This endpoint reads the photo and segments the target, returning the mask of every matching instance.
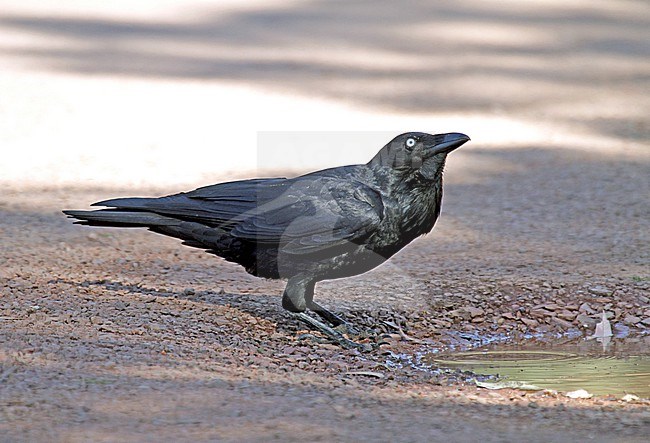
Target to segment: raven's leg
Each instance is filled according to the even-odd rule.
[[[299,275],[291,278],[288,281],[283,295],[282,304],[283,308],[291,312],[304,312],[307,308],[308,303],[307,300],[313,297],[315,282]]]
[[[304,311],[309,307],[316,306],[315,312],[327,321],[331,321],[335,325],[345,324],[339,317],[316,304],[312,302],[315,284],[315,280],[307,279],[303,276],[296,276],[289,279],[283,295],[282,306],[287,310],[294,313],[295,317],[311,327],[320,331],[343,347],[348,348],[357,348],[363,350],[368,350],[369,345],[365,345],[357,343],[345,338],[340,332],[325,324],[307,315]]]
[[[317,303],[313,301],[315,282],[311,280],[305,283],[297,278],[297,284],[291,285],[293,278],[288,283],[284,294],[289,300],[283,299],[283,306],[290,311],[297,312],[290,309],[285,306],[285,301],[290,302],[291,306],[303,306],[303,303],[309,309],[315,313],[323,320],[342,332],[356,334],[358,333],[355,328],[337,315]],[[297,310],[302,313],[305,308]]]

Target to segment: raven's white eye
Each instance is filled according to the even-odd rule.
[[[405,143],[407,147],[411,148],[415,146],[416,142],[417,141],[413,138],[408,138]]]

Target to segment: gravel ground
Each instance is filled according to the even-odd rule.
[[[615,330],[646,338],[650,320],[647,235],[650,223],[642,189],[648,190],[647,159],[627,161],[605,156],[577,157],[568,149],[491,152],[503,164],[518,164],[510,174],[496,174],[472,167],[486,155],[470,145],[450,159],[443,216],[433,233],[419,240],[381,268],[359,277],[319,284],[316,297],[368,332],[387,332],[387,344],[369,355],[304,338],[306,331],[280,309],[283,283],[252,278],[237,266],[181,245],[177,241],[138,230],[93,229],[76,226],[59,213],[61,208],[76,207],[111,196],[133,193],[125,189],[6,188],[0,203],[3,257],[0,309],[2,403],[0,427],[8,440],[150,440],[334,440],[473,441],[479,432],[483,441],[515,440],[525,434],[530,441],[592,440],[597,441],[644,441],[650,426],[649,401],[626,403],[614,398],[571,400],[553,393],[489,392],[472,387],[463,374],[437,374],[394,365],[393,354],[411,355],[426,349],[475,344],[470,337],[576,331],[591,333],[598,312],[607,311]],[[158,195],[172,189],[147,189],[142,195]],[[596,193],[593,182],[609,190]]]

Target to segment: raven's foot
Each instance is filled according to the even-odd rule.
[[[330,344],[331,340],[325,337],[314,335],[316,334],[308,333],[304,333],[297,336],[298,340],[307,340],[320,344]]]
[[[331,324],[335,330],[343,334],[356,335],[360,335],[359,331],[350,324],[340,317],[317,303],[312,301],[308,304],[308,308],[315,313],[325,321]]]
[[[293,313],[296,318],[313,328],[321,332],[342,347],[348,349],[357,349],[362,352],[370,352],[377,348],[380,344],[358,343],[348,339],[335,329],[311,317],[303,312]]]

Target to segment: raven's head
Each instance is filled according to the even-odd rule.
[[[369,162],[369,166],[390,168],[399,174],[407,176],[416,175],[428,180],[433,180],[441,175],[447,154],[471,139],[467,135],[460,133],[437,134],[433,135],[419,132],[411,132],[397,136],[381,149],[377,155]]]

